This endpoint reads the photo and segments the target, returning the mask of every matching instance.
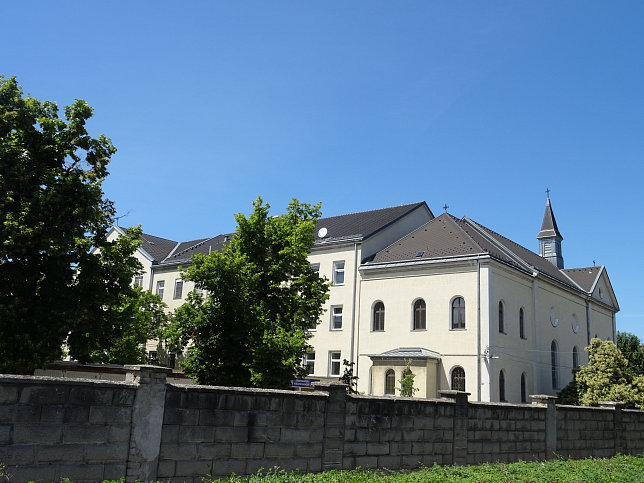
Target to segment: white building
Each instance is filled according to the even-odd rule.
[[[560,234],[548,198],[539,238],[539,255],[466,217],[458,219],[446,213],[435,218],[425,202],[321,219],[317,226],[315,243],[309,259],[332,283],[326,310],[310,342],[315,350],[306,357],[314,378],[337,378],[343,371],[342,360],[353,361],[359,392],[376,395],[395,394],[404,368],[411,359],[418,397],[435,397],[440,389],[461,389],[471,393],[473,400],[527,402],[529,393],[555,394],[571,380],[573,368],[588,361],[584,349],[593,337],[615,340],[615,313],[620,309],[604,266],[564,270]],[[230,234],[182,243],[144,235],[139,257],[146,269],[137,283],[159,294],[173,310],[193,287],[181,281],[178,267],[189,265],[192,254],[220,250]]]

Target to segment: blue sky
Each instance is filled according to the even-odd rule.
[[[109,136],[117,148],[104,189],[128,225],[142,224],[145,232],[176,240],[189,240],[234,230],[233,212],[247,212],[258,193],[280,213],[291,198],[321,203],[327,216],[425,200],[437,216],[445,203],[454,216],[467,216],[535,251],[548,187],[563,241],[566,268],[605,264],[619,300],[618,329],[644,337],[643,262],[639,254],[644,234],[641,220],[644,140],[644,2],[546,1],[409,1],[243,2],[179,1],[95,2],[62,0],[58,2],[2,2],[0,74],[17,76],[26,93],[65,105],[80,97],[96,109],[89,130]]]

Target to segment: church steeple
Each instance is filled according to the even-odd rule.
[[[558,229],[551,205],[549,195],[550,189],[546,190],[547,196],[546,207],[542,223],[541,229],[537,237],[539,241],[539,254],[544,258],[556,266],[560,269],[564,269],[564,263],[561,251],[561,243],[563,239]]]

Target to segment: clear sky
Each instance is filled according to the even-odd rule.
[[[447,208],[455,217],[467,216],[535,251],[548,188],[563,242],[566,268],[605,265],[620,303],[617,328],[644,337],[642,225],[644,130],[644,1],[374,1],[181,1],[41,1],[1,2],[0,7],[0,74],[17,76],[25,91],[38,98],[56,101],[62,107],[81,97],[96,109],[89,130],[110,136],[117,149],[104,190],[118,207],[122,225],[142,224],[146,233],[176,240],[187,240],[234,231],[234,212],[248,212],[258,193],[280,213],[292,197],[308,202],[321,201],[325,217],[425,200],[437,216]]]

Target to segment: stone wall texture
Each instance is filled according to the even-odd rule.
[[[200,481],[203,476],[245,475],[274,467],[305,472],[360,467],[414,469],[422,465],[543,460],[557,455],[574,458],[611,456],[618,453],[641,455],[644,451],[644,411],[626,410],[613,402],[597,409],[555,405],[552,398],[535,396],[531,405],[467,402],[467,393],[444,391],[441,399],[380,398],[347,395],[343,384],[321,384],[314,392],[302,392],[180,385],[166,382],[167,369],[150,366],[129,366],[125,382],[18,376],[0,376],[0,462],[5,464],[13,482],[55,481],[64,476],[76,481],[96,481],[126,477],[127,481]]]

